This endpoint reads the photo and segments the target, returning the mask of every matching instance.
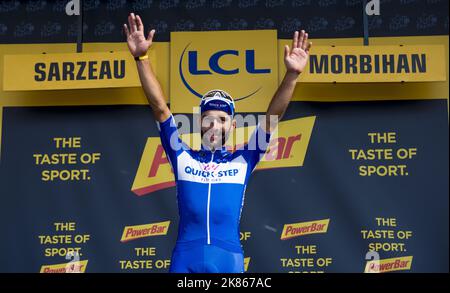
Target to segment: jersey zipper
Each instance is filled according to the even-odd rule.
[[[211,244],[210,237],[210,205],[211,187],[211,178],[209,178],[208,188],[208,192],[207,209],[207,244],[209,245]],[[214,153],[212,150],[211,154],[211,158],[210,165],[213,161]]]

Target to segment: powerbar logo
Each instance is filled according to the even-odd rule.
[[[125,227],[122,235],[121,242],[125,242],[136,239],[153,236],[166,235],[168,231],[169,227],[170,221],[166,221],[164,222],[154,223],[141,225],[131,226],[127,226]]]
[[[393,258],[378,260],[372,260],[367,262],[365,268],[365,273],[381,273],[395,271],[406,270],[410,270],[412,262],[413,256],[408,256],[402,257]]]
[[[312,116],[279,122],[277,135],[273,135],[266,152],[257,166],[256,170],[292,167],[302,167],[315,121],[315,116]],[[132,187],[132,191],[136,194],[140,196],[159,190],[170,187],[175,186],[174,175],[166,155],[160,141],[160,137],[150,137],[147,141],[141,159]],[[232,151],[245,143],[245,139],[239,139],[245,136],[243,133],[252,133],[252,127],[236,128],[236,142],[234,146],[226,146]],[[195,144],[195,134],[189,133],[181,136],[182,141],[190,141]],[[197,139],[197,142],[201,140]]]
[[[41,266],[40,273],[83,273],[85,272],[88,261],[89,260],[85,260],[83,261],[79,261],[67,263],[60,264],[46,265]]]
[[[325,220],[320,220],[305,222],[284,225],[283,231],[281,236],[281,240],[291,239],[292,238],[310,234],[322,233],[326,233],[328,228],[329,223],[329,219],[323,219]]]

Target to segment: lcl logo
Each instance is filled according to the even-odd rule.
[[[256,68],[256,57],[255,50],[247,50],[240,56],[241,51],[235,50],[224,50],[218,51],[209,56],[208,63],[209,68],[199,68],[198,62],[199,56],[199,51],[187,51],[190,44],[188,44],[184,49],[181,55],[179,63],[179,72],[181,80],[188,90],[197,97],[201,98],[202,94],[199,93],[190,86],[185,77],[185,73],[183,71],[183,60],[187,57],[187,67],[188,73],[192,76],[202,76],[216,74],[229,76],[239,74],[243,70],[250,74],[271,74],[271,68]],[[245,64],[245,68],[223,68],[220,64],[220,59],[225,56],[232,56],[235,58],[244,58]],[[238,97],[234,99],[235,101],[242,100],[251,96],[258,92],[261,88],[261,87],[248,94],[242,97]]]

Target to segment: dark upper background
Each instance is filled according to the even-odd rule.
[[[330,38],[359,37],[363,36],[363,17],[362,12],[363,0],[84,0],[84,42],[123,42],[122,25],[126,20],[127,14],[132,11],[141,15],[147,30],[151,27],[157,29],[156,41],[170,41],[170,31],[187,31],[277,29],[279,39],[289,39],[294,29],[303,28],[309,31],[313,38]],[[76,42],[77,26],[77,17],[65,15],[65,6],[68,0],[0,0],[0,43],[53,43]],[[448,35],[449,0],[381,0],[381,15],[369,17],[370,36]]]

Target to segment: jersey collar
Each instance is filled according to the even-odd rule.
[[[225,147],[227,146],[223,146],[219,149],[217,149],[213,152],[215,153],[219,153],[224,154],[228,152],[227,148]],[[209,148],[205,147],[203,143],[201,145],[201,150],[207,152],[211,152],[211,150]]]

